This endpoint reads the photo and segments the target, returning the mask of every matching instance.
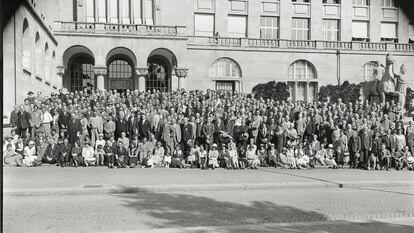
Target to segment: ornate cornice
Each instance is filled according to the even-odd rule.
[[[136,68],[135,70],[137,75],[140,76],[144,76],[148,75],[148,68]]]
[[[175,71],[176,76],[180,77],[181,78],[186,78],[188,74],[188,69],[186,68],[176,68]]]
[[[105,66],[95,66],[94,69],[94,74],[97,76],[105,76],[107,73],[107,67]]]

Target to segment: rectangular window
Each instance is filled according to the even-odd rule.
[[[381,0],[381,6],[384,7],[396,7],[395,0]]]
[[[245,16],[241,16],[229,15],[228,18],[228,36],[231,37],[246,37],[247,27],[247,17]]]
[[[233,92],[235,91],[235,81],[216,81],[216,91]]]
[[[364,21],[353,21],[352,24],[352,36],[353,40],[368,39],[368,22]]]
[[[98,21],[101,22],[105,23],[106,21],[106,0],[98,0]]]
[[[134,1],[133,4],[133,11],[134,17],[133,15],[134,24],[142,24],[142,13],[141,8],[142,10],[141,1],[142,0],[132,0]]]
[[[340,0],[323,0],[323,4],[340,4]]]
[[[121,18],[123,24],[129,24],[131,23],[130,18],[130,5],[129,0],[120,0]]]
[[[89,22],[95,22],[94,13],[94,0],[87,0],[86,5],[86,21]]]
[[[338,41],[339,37],[339,35],[338,20],[323,20],[323,40],[328,41]]]
[[[213,36],[214,34],[214,15],[212,14],[195,14],[194,17],[195,17],[194,21],[195,25],[195,30],[194,35],[199,36]]]
[[[277,39],[278,37],[278,17],[261,17],[260,24],[260,38],[269,39]]]
[[[353,5],[358,6],[369,6],[369,2],[370,4],[369,0],[353,0]]]
[[[153,0],[144,0],[145,16],[145,24],[152,25],[154,24],[153,9]]]
[[[384,41],[394,41],[397,37],[397,24],[395,23],[381,23],[381,40]]]
[[[109,0],[110,2],[110,23],[116,23],[120,22],[118,20],[118,0]]]
[[[293,18],[292,21],[292,39],[295,40],[308,40],[309,38],[309,19],[297,18]]]
[[[197,8],[200,9],[206,9],[210,10],[213,9],[213,4],[214,6],[213,0],[197,0]]]

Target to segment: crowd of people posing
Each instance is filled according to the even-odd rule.
[[[414,158],[414,124],[411,120],[407,126],[402,122],[404,109],[393,101],[380,104],[366,102],[344,103],[339,99],[336,103],[321,102],[315,101],[311,103],[273,100],[253,97],[242,93],[232,93],[208,91],[147,92],[129,91],[119,93],[115,91],[78,91],[66,93],[62,89],[59,94],[44,97],[40,91],[35,95],[31,91],[22,105],[16,106],[10,117],[11,134],[3,139],[3,166],[39,166],[43,164],[55,164],[59,166],[106,166],[110,168],[125,168],[162,166],[167,167],[213,169],[222,167],[228,169],[257,169],[261,166],[304,169],[319,166],[388,170],[392,168],[399,170],[406,168],[413,170]]]

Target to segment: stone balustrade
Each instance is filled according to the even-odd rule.
[[[254,38],[245,38],[202,36],[186,36],[186,27],[180,26],[167,26],[153,25],[131,24],[117,24],[107,23],[85,22],[68,22],[56,21],[55,32],[94,33],[102,33],[124,35],[159,36],[178,36],[188,38],[188,44],[192,45],[232,47],[261,48],[302,49],[344,50],[363,51],[414,52],[414,44],[407,44],[383,42],[366,42],[354,41],[350,42],[342,41],[327,41],[305,40],[268,39]]]
[[[68,22],[56,21],[55,31],[60,32],[79,32],[102,33],[130,34],[136,35],[151,36],[185,36],[185,27],[181,26],[168,26],[152,25],[130,24],[117,24],[109,23],[87,22]]]

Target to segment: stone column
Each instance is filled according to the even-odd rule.
[[[176,75],[178,78],[178,90],[184,89],[185,87],[184,79],[187,77],[188,73],[188,69],[184,68],[176,68],[175,71]]]
[[[60,87],[63,88],[63,86],[67,86],[68,85],[64,85],[63,82],[64,81],[63,76],[65,72],[65,67],[62,65],[60,65],[56,67],[57,69],[57,75],[59,76],[60,80],[56,80],[58,81],[53,83],[58,86],[60,89]]]
[[[138,90],[141,92],[146,90],[145,80],[147,75],[148,75],[148,69],[146,66],[145,68],[141,67],[142,68],[136,68],[136,73],[138,77]]]
[[[96,86],[96,90],[100,90],[104,91],[105,89],[105,77],[107,73],[107,67],[105,66],[95,66],[94,69],[94,73],[96,77],[97,82]]]

